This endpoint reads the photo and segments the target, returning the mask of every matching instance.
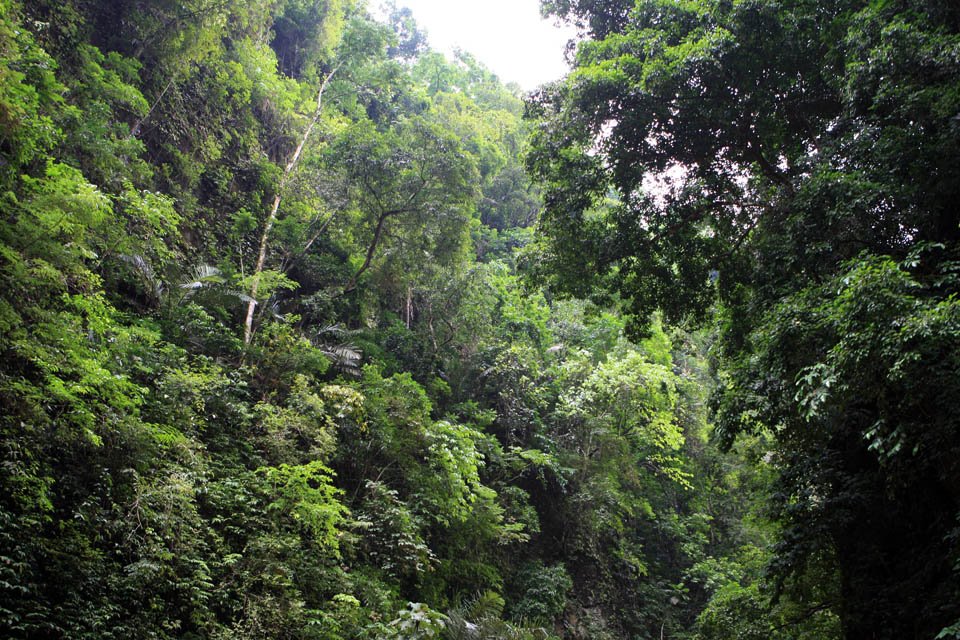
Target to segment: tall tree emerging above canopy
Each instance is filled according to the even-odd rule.
[[[777,508],[786,526],[778,564],[785,586],[830,556],[839,567],[840,591],[832,602],[850,638],[932,637],[959,618],[956,531],[960,470],[940,457],[960,453],[957,420],[942,414],[956,400],[958,332],[956,261],[960,236],[956,212],[960,183],[960,6],[921,0],[859,1],[615,0],[543,2],[545,12],[578,24],[589,38],[579,44],[570,77],[534,96],[528,111],[540,122],[528,163],[545,187],[544,239],[527,260],[554,288],[571,294],[620,297],[640,329],[656,307],[673,319],[702,318],[719,303],[731,375],[718,400],[721,436],[773,428],[782,476]]]

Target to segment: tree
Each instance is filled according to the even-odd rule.
[[[257,258],[251,278],[249,299],[244,324],[244,343],[249,344],[251,340],[253,331],[253,317],[257,303],[256,299],[265,265],[270,234],[276,221],[285,188],[298,166],[305,146],[309,142],[311,134],[322,116],[324,92],[328,83],[336,72],[336,68],[323,79],[317,92],[316,108],[312,117],[308,122],[297,145],[285,166],[276,190],[271,208],[264,223],[260,238]]]
[[[941,390],[952,389],[953,371],[919,355],[957,347],[952,329],[933,330],[906,343],[897,338],[913,322],[889,310],[886,285],[871,286],[906,269],[923,283],[901,290],[907,309],[925,299],[948,315],[957,288],[950,275],[960,239],[953,203],[959,186],[960,131],[954,117],[960,110],[957,61],[941,54],[960,44],[960,9],[922,1],[785,3],[643,0],[627,5],[616,2],[545,3],[545,10],[582,25],[591,37],[578,45],[575,68],[565,82],[541,90],[528,109],[540,122],[528,164],[545,186],[544,240],[527,260],[557,291],[623,301],[640,333],[654,309],[661,308],[669,319],[702,318],[717,307],[731,376],[718,398],[723,436],[767,428],[775,432],[781,478],[777,501],[785,528],[775,567],[781,576],[801,574],[821,559],[838,567],[842,588],[836,608],[847,637],[930,637],[957,618],[955,558],[956,473],[917,440],[904,441],[918,470],[934,464],[941,472],[915,473],[884,459],[891,433],[923,432],[944,433]],[[902,357],[930,363],[914,373],[910,396],[924,404],[922,417],[888,413],[905,392],[885,371]],[[857,390],[822,423],[821,398],[836,398],[833,360],[847,354]],[[840,307],[853,314],[826,327],[818,317]],[[894,550],[903,557],[927,557],[925,566],[890,564]],[[891,349],[882,357],[857,338],[865,333]],[[857,311],[832,300],[856,289]],[[937,449],[955,452],[957,437],[944,435]],[[882,331],[870,314],[895,323]],[[879,520],[902,522],[904,527],[881,528]],[[915,610],[918,599],[938,610]],[[875,615],[878,600],[891,615]],[[924,247],[923,258],[907,258]]]
[[[729,480],[727,468],[753,468],[734,454],[720,454],[705,439],[706,348],[692,338],[673,344],[659,323],[648,341],[630,343],[614,306],[561,301],[517,277],[516,249],[530,241],[540,193],[520,169],[529,134],[516,87],[505,87],[471,55],[460,51],[452,61],[426,51],[409,11],[382,25],[348,0],[64,0],[0,1],[0,637],[16,639],[133,637],[364,640],[405,636],[563,638],[656,637],[690,628],[715,584],[736,578],[740,541],[758,543],[738,522],[753,492]],[[913,318],[947,344],[950,308],[896,303],[890,319]],[[909,297],[937,281],[906,266],[893,297]],[[822,373],[853,380],[854,364],[837,358]],[[891,453],[901,435],[881,428],[875,438]],[[926,449],[948,440],[949,424],[942,424]],[[813,400],[819,385],[819,368],[808,376]],[[850,315],[839,305],[831,323]],[[824,419],[837,409],[821,402]]]
[[[391,225],[396,225],[393,233],[399,243],[408,244],[407,252],[417,261],[424,253],[440,263],[461,252],[464,241],[465,223],[473,204],[475,168],[469,157],[464,154],[455,138],[425,117],[413,117],[402,121],[388,131],[379,131],[371,122],[361,122],[347,130],[331,147],[332,158],[345,177],[354,207],[358,209],[366,248],[352,275],[343,286],[344,294],[355,290],[361,277],[374,263],[374,259],[390,232]]]

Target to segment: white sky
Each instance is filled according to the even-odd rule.
[[[430,47],[450,55],[456,46],[471,53],[504,82],[516,82],[525,90],[531,90],[543,83],[561,78],[568,70],[563,56],[565,43],[574,35],[574,30],[568,27],[558,28],[549,20],[540,19],[539,0],[396,0],[397,7],[410,7],[417,24],[426,31]]]

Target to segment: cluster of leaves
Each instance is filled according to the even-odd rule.
[[[538,93],[529,108],[539,122],[528,164],[544,186],[543,236],[526,258],[553,291],[618,302],[633,315],[633,334],[644,334],[651,310],[660,309],[673,321],[715,320],[722,349],[721,388],[715,397],[721,443],[762,438],[778,474],[770,505],[781,527],[769,590],[800,614],[753,626],[765,637],[819,637],[837,626],[816,620],[835,613],[845,638],[907,638],[954,637],[958,615],[958,471],[953,463],[960,446],[957,418],[948,409],[957,399],[957,264],[960,236],[956,213],[960,164],[960,11],[955,4],[921,0],[756,2],[749,0],[571,0],[542,3],[547,12],[578,26],[583,34],[569,78]],[[759,591],[723,589],[700,622],[706,638],[750,637],[737,617],[761,618]],[[806,630],[796,620],[806,617],[815,628]]]
[[[713,590],[734,585],[768,533],[740,522],[764,467],[716,450],[709,442],[705,388],[712,384],[707,337],[656,327],[647,341],[629,342],[619,315],[594,303],[557,301],[521,282],[515,266],[542,200],[521,167],[529,136],[516,87],[505,87],[468,53],[449,59],[426,49],[409,11],[396,10],[385,25],[348,0],[109,0],[0,0],[0,636],[13,638],[591,638],[676,636],[690,629]],[[895,465],[904,435],[880,425],[874,439]],[[829,402],[814,399],[819,378],[810,377],[810,410],[826,416]],[[751,487],[735,501],[737,482]]]

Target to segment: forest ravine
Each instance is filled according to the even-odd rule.
[[[361,0],[0,0],[0,637],[16,640],[77,639],[926,640],[960,638],[960,368],[960,5],[936,0],[541,0],[543,15],[576,27],[568,77],[528,93],[501,81],[471,53],[439,54],[402,3],[375,13]]]

